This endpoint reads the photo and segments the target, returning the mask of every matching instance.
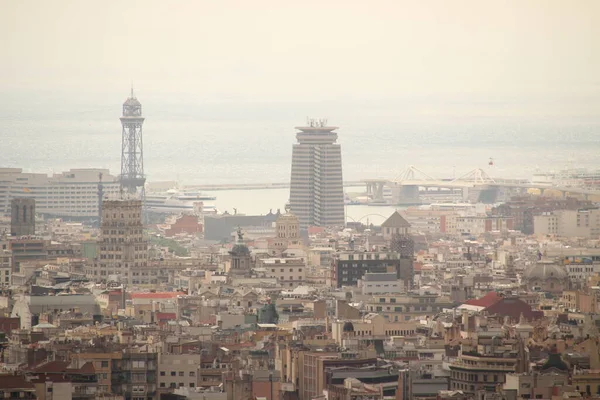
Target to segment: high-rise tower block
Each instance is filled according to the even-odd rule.
[[[311,226],[343,226],[345,222],[341,151],[340,145],[336,143],[337,138],[336,127],[327,126],[326,120],[309,120],[307,126],[295,128],[300,131],[296,134],[298,143],[293,145],[291,177],[290,202],[291,211],[298,217],[301,230]]]

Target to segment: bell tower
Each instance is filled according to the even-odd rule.
[[[249,249],[244,242],[242,230],[238,227],[237,236],[237,241],[230,252],[231,263],[229,271],[230,275],[245,276],[249,276],[251,272],[252,264],[252,257],[251,253]]]
[[[35,235],[35,199],[31,198],[13,198],[11,201],[11,235],[16,236]]]

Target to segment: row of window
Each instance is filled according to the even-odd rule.
[[[128,267],[146,267],[148,263],[144,262],[140,263],[136,262],[132,264],[134,265],[128,265],[126,262],[124,266],[127,268]],[[107,264],[101,263],[100,266],[102,268],[106,268],[107,266]],[[121,267],[120,263],[115,266],[117,267]],[[112,265],[111,266],[112,268]]]
[[[177,386],[177,384],[173,382],[172,382],[169,384],[169,388],[175,389]],[[166,387],[166,383],[165,382],[161,382],[159,386],[162,388],[164,388]],[[189,385],[190,388],[194,388],[196,383],[190,382]],[[183,387],[185,386],[183,382],[180,382],[178,386],[179,387]]]
[[[129,230],[126,232],[123,230],[112,230],[104,229],[102,233],[106,236],[110,234],[114,235],[118,234],[121,235],[128,234],[126,235],[142,234],[142,229],[135,229]]]
[[[121,259],[123,255],[119,254],[101,254],[100,257],[100,259]],[[138,254],[136,253],[134,257],[136,259],[146,259],[148,255],[144,254]]]
[[[185,371],[170,371],[170,376],[177,376],[181,377],[185,376]],[[194,377],[196,376],[195,371],[189,371],[188,377]],[[160,371],[160,376],[166,376],[166,371]]]
[[[293,268],[291,268],[290,267],[289,272],[294,272]],[[302,268],[300,268],[299,267],[298,272],[302,272]],[[284,269],[282,268],[281,267],[280,272],[284,272]],[[274,273],[275,271],[275,269],[270,269],[272,270],[270,271]]]
[[[294,277],[293,276],[289,276],[288,281],[293,281],[294,279]],[[279,278],[280,281],[284,281],[285,279],[286,278],[282,276],[280,277]],[[300,275],[297,279],[298,281],[302,281],[303,279]],[[277,277],[271,276],[271,278],[275,278]]]
[[[398,287],[398,284],[368,284],[364,285],[365,288],[382,287]],[[392,301],[390,301],[394,304],[396,299],[392,299]]]
[[[479,374],[468,373],[455,371],[452,371],[452,379],[457,379],[465,381],[479,382]],[[482,378],[482,382],[499,382],[499,375],[488,376],[488,374],[483,374]]]
[[[126,269],[125,271],[119,270],[101,270],[99,274],[97,270],[87,270],[87,274],[90,275],[98,275],[103,276],[116,274],[120,274],[129,275],[129,273]],[[150,274],[144,273],[141,274],[143,276],[150,276],[150,275],[154,276],[158,275],[156,271],[152,270]],[[131,274],[135,276],[136,276],[140,275],[140,273],[135,272]]]
[[[415,334],[415,330],[386,330],[385,333],[386,336],[411,336]],[[354,331],[352,336],[371,336],[373,335],[372,331]]]
[[[419,300],[419,304],[435,303],[435,298],[420,298]],[[393,297],[392,297],[389,299],[390,303],[396,303],[397,299]],[[379,303],[386,303],[386,298],[379,298]]]

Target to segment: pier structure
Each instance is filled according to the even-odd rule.
[[[570,195],[579,196],[587,200],[590,196],[600,196],[600,190],[578,187],[567,187],[536,183],[530,181],[526,179],[508,179],[492,177],[481,168],[474,169],[456,178],[449,178],[437,179],[423,172],[414,166],[410,166],[404,170],[393,179],[368,179],[343,181],[344,188],[353,188],[363,187],[373,205],[409,205],[420,204],[422,194],[438,192],[445,190],[454,195],[459,195],[463,201],[473,201],[494,202],[501,192],[517,195],[531,189],[537,189],[542,194],[549,190],[562,193],[563,197]],[[285,189],[290,188],[289,182],[279,182],[277,183],[212,184],[188,185],[185,189],[204,191],[245,190]],[[391,199],[384,197],[386,187],[391,189]]]

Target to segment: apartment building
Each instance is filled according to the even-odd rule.
[[[417,326],[417,322],[391,322],[381,315],[374,313],[366,314],[362,319],[344,320],[336,321],[332,323],[332,338],[342,347],[344,339],[387,339],[392,336],[412,336],[416,333]]]
[[[514,221],[512,217],[496,216],[471,216],[451,215],[441,216],[440,226],[440,230],[442,233],[462,235],[479,235],[486,232],[514,230]]]
[[[163,389],[173,389],[183,387],[194,388],[198,385],[198,381],[201,359],[201,354],[159,354],[158,361],[158,386],[160,391],[163,392]]]
[[[567,210],[560,210],[544,213],[542,215],[534,216],[534,234],[543,236],[552,235],[563,237],[571,237],[592,238],[600,236],[600,209],[596,208],[585,208],[587,209]]]
[[[396,278],[403,281],[405,287],[409,287],[412,283],[413,271],[413,257],[402,257],[400,253],[396,252],[375,252],[345,251],[335,255],[333,263],[331,284],[335,287],[350,286],[357,286],[359,281],[363,278],[366,273],[396,273]]]
[[[530,368],[524,343],[519,339],[502,338],[493,333],[481,332],[472,344],[462,344],[458,358],[450,364],[451,375],[450,380],[450,390],[461,390],[466,393],[473,395],[479,391],[490,392],[495,392],[497,387],[506,383],[506,374],[527,372]]]
[[[113,361],[112,389],[114,394],[118,394],[123,395],[126,400],[154,400],[158,399],[157,388],[157,378],[158,358],[157,353],[130,351],[124,351],[122,359]]]
[[[326,371],[331,368],[348,367],[364,367],[376,365],[378,359],[374,358],[346,358],[337,352],[315,351],[303,351],[298,354],[297,362],[298,364],[298,392],[300,400],[310,400],[323,393],[323,389],[327,388]]]
[[[8,244],[13,256],[13,272],[19,272],[21,268],[20,267],[22,263],[33,261],[41,261],[49,259],[48,248],[51,242],[38,237],[23,237],[20,238],[9,240]]]
[[[411,292],[406,294],[388,294],[374,295],[370,302],[366,305],[368,311],[372,313],[377,313],[381,315],[389,321],[409,321],[418,318],[432,318],[446,308],[451,308],[456,305],[447,297],[429,293],[421,294]]]
[[[304,258],[266,258],[258,261],[258,265],[264,268],[267,277],[276,279],[279,284],[285,288],[291,288],[301,285],[305,282],[307,274],[306,262]]]
[[[34,384],[25,379],[25,377],[13,375],[0,375],[0,398],[7,399],[15,399],[34,400],[38,399],[36,393]]]
[[[405,292],[406,289],[404,281],[397,279],[397,275],[393,272],[387,273],[368,273],[365,274],[360,282],[361,291],[363,295],[385,294],[392,293],[396,294]]]

